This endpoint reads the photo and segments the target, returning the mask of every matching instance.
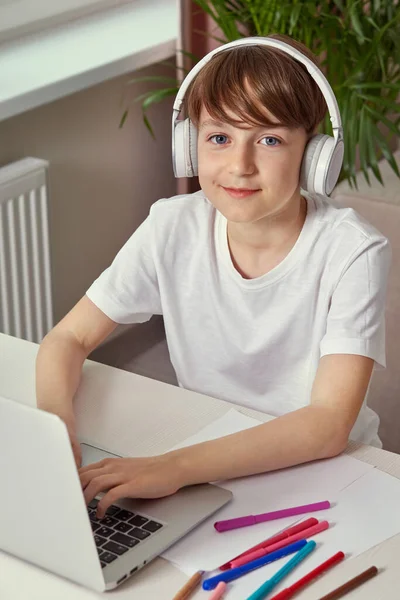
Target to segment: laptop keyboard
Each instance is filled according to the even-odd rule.
[[[102,568],[106,566],[123,554],[162,528],[162,524],[143,516],[121,508],[115,505],[110,506],[106,512],[106,516],[100,520],[96,518],[96,509],[99,499],[93,499],[88,506],[88,511],[96,545]]]

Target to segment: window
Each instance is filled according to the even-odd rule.
[[[132,3],[136,0],[0,0],[0,42],[49,27],[80,17],[87,15],[101,9],[114,8],[124,4]]]

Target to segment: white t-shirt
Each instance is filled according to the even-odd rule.
[[[322,355],[342,353],[367,356],[385,367],[384,307],[390,255],[389,241],[351,209],[337,209],[323,196],[307,196],[307,216],[297,242],[281,263],[264,275],[251,280],[243,278],[233,266],[227,242],[227,221],[200,192],[160,200],[153,205],[147,218],[122,248],[112,263],[89,288],[87,295],[108,317],[119,323],[144,322],[154,314],[163,314],[169,352],[179,383],[182,387],[278,416],[308,405],[319,361]],[[364,404],[350,438],[380,446],[377,415]]]

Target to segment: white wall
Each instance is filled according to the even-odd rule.
[[[147,89],[148,84],[136,84],[127,88],[126,83],[130,78],[156,72],[160,74],[160,67],[151,67],[127,76],[123,76],[33,110],[0,123],[0,166],[29,155],[50,160],[50,225],[55,321],[61,319],[82,295],[90,284],[110,262],[120,247],[146,216],[150,205],[160,197],[174,195],[176,187],[171,164],[171,114],[172,100],[161,103],[151,110],[150,115],[157,137],[156,142],[151,138],[142,121],[140,104],[134,104],[123,129],[117,128],[123,111],[122,97],[127,93],[134,97]],[[168,70],[166,74],[173,75],[173,70]]]

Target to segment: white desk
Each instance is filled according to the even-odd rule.
[[[196,432],[231,408],[230,404],[87,360],[84,369],[84,375],[76,400],[79,434],[117,452],[139,456],[163,452]],[[349,600],[385,600],[397,596],[400,585],[400,534],[355,558],[344,562],[295,598],[299,600],[314,600],[373,564],[383,570],[378,576],[349,595]],[[92,600],[101,596],[0,552],[0,597],[9,600]],[[34,366],[38,345],[0,334],[0,395],[35,406],[34,381]],[[111,594],[119,599],[166,600],[171,598],[187,579],[185,575],[162,559],[156,559]],[[400,456],[374,448],[350,444],[346,452],[400,478]],[[245,409],[240,409],[244,413],[264,421],[268,420],[268,415]],[[134,403],[136,418],[131,420],[129,432],[126,427],[126,420],[121,415],[131,414]],[[208,594],[200,589],[192,598],[196,600],[206,600]]]

